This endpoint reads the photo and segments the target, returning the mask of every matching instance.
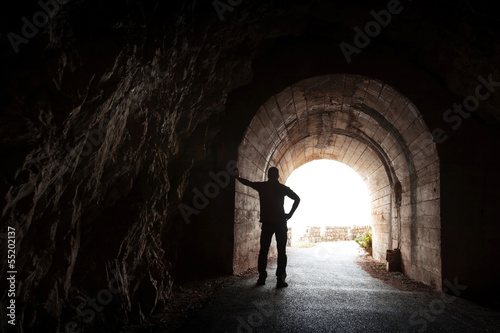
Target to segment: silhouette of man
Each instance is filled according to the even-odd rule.
[[[278,253],[277,268],[276,272],[277,280],[277,288],[287,287],[289,285],[285,282],[287,258],[286,254],[287,232],[287,220],[291,218],[298,206],[300,201],[300,197],[288,187],[279,182],[279,170],[275,167],[271,167],[268,171],[268,182],[253,182],[239,177],[238,172],[236,177],[242,184],[253,188],[258,191],[260,200],[260,222],[262,223],[260,241],[260,248],[258,260],[258,267],[259,277],[256,285],[264,285],[267,277],[267,272],[266,270],[268,253],[273,234],[275,234]],[[293,205],[289,213],[285,214],[283,205],[285,195],[294,200]]]

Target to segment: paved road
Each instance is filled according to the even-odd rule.
[[[276,289],[274,276],[275,264],[270,265],[268,269],[269,276],[265,286],[255,286],[257,276],[242,278],[218,291],[211,301],[182,327],[181,332],[239,332],[243,333],[266,332],[500,332],[500,313],[481,308],[462,299],[440,293],[406,292],[398,290],[377,279],[373,278],[358,266],[355,261],[361,251],[355,242],[334,242],[319,244],[311,248],[288,248],[288,288]]]

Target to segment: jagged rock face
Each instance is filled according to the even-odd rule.
[[[130,1],[125,5],[120,2],[74,1],[62,6],[37,35],[20,46],[16,54],[6,36],[11,30],[20,35],[23,22],[19,18],[41,10],[37,6],[14,9],[2,29],[3,76],[1,80],[2,100],[1,120],[2,186],[2,224],[14,227],[17,233],[17,318],[26,332],[39,327],[64,331],[65,325],[74,321],[78,328],[95,327],[106,318],[104,330],[121,320],[140,320],[168,302],[175,267],[193,265],[187,259],[198,256],[215,257],[218,252],[231,253],[231,228],[224,236],[225,243],[213,255],[183,253],[188,248],[200,249],[196,243],[217,223],[213,208],[195,216],[188,227],[177,206],[192,199],[192,188],[205,184],[208,172],[235,158],[236,149],[256,109],[240,111],[225,107],[228,94],[253,81],[252,62],[279,47],[279,36],[326,36],[332,40],[327,49],[339,52],[338,43],[353,38],[352,25],[363,24],[372,6],[334,5],[324,2],[309,4],[243,3],[224,13],[226,20],[221,22],[211,3],[186,2],[182,4]],[[425,8],[416,6],[407,19],[388,29],[381,43],[403,43],[419,64],[447,83],[447,89],[458,95],[470,95],[470,88],[462,78],[475,74],[491,62],[498,63],[498,51],[482,51],[493,32],[486,24],[477,29],[466,21],[460,25],[468,34],[442,29],[437,18],[425,18]],[[361,66],[350,68],[345,62],[330,68],[326,60],[301,66],[288,80],[295,80],[318,74],[315,66],[324,65],[326,71],[362,71],[370,65],[361,53]],[[498,97],[485,102],[478,116],[490,126],[498,126]],[[265,76],[273,80],[258,93],[257,104],[273,94],[276,87],[288,83],[279,81],[279,74],[271,71]],[[222,205],[235,194],[230,187],[215,207]],[[477,41],[474,50],[462,53],[471,39]],[[222,214],[231,221],[230,206]],[[437,116],[427,115],[428,120],[438,122]],[[415,26],[426,26],[428,30],[414,30]],[[221,239],[204,241],[211,245]],[[294,53],[298,63],[302,55]],[[444,44],[452,36],[454,42]],[[3,291],[2,302],[8,298]]]
[[[15,66],[3,83],[3,89],[9,100],[3,107],[2,143],[5,174],[3,220],[17,229],[18,271],[17,317],[28,331],[33,327],[64,328],[66,323],[75,322],[81,327],[95,325],[101,318],[100,309],[118,316],[130,314],[134,319],[143,318],[168,299],[173,281],[171,274],[185,223],[178,217],[177,206],[197,163],[209,163],[213,158],[205,145],[218,133],[209,127],[209,119],[221,112],[227,91],[249,80],[249,55],[242,54],[232,59],[230,44],[238,44],[240,35],[231,36],[228,27],[215,37],[208,24],[196,22],[189,3],[183,6],[131,3],[115,14],[113,5],[89,1],[66,5],[37,39],[19,46],[19,54],[8,58]],[[89,298],[99,300],[103,301],[94,308]],[[162,15],[168,16],[166,22],[159,21]],[[107,305],[110,294],[112,307]]]

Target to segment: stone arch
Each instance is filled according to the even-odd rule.
[[[440,176],[439,171],[439,159],[433,138],[420,113],[410,100],[388,85],[378,80],[360,75],[334,74],[307,79],[294,84],[268,99],[259,109],[251,121],[238,148],[238,166],[242,177],[258,181],[266,180],[266,170],[273,165],[281,170],[282,180],[288,178],[292,171],[310,161],[323,158],[336,160],[349,166],[359,173],[367,184],[371,199],[374,238],[373,254],[375,259],[385,262],[386,249],[401,248],[404,274],[441,290]],[[259,241],[259,206],[257,192],[236,182],[233,271],[240,272],[256,266]]]

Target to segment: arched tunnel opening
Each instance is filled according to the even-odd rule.
[[[300,207],[295,213],[288,226],[289,232],[290,246],[296,246],[311,242],[338,240],[352,240],[367,231],[371,231],[371,202],[365,182],[355,171],[345,164],[333,160],[322,159],[309,162],[295,169],[283,182],[297,193],[300,193],[301,200]],[[289,211],[292,207],[293,201],[285,197],[285,211]],[[334,233],[339,233],[339,228],[345,229],[341,237],[334,237]]]
[[[285,180],[297,167],[316,159],[333,159],[348,165],[367,181],[372,207],[373,257],[384,263],[387,249],[401,248],[402,269],[407,275],[441,290],[440,204],[439,159],[433,138],[416,107],[393,88],[377,80],[357,75],[339,74],[306,79],[295,84],[268,99],[260,108],[252,120],[238,149],[238,167],[242,177],[262,181],[266,179],[267,169],[272,166],[278,166]],[[258,195],[240,184],[236,184],[233,271],[239,273],[256,266],[259,241],[258,216]]]

